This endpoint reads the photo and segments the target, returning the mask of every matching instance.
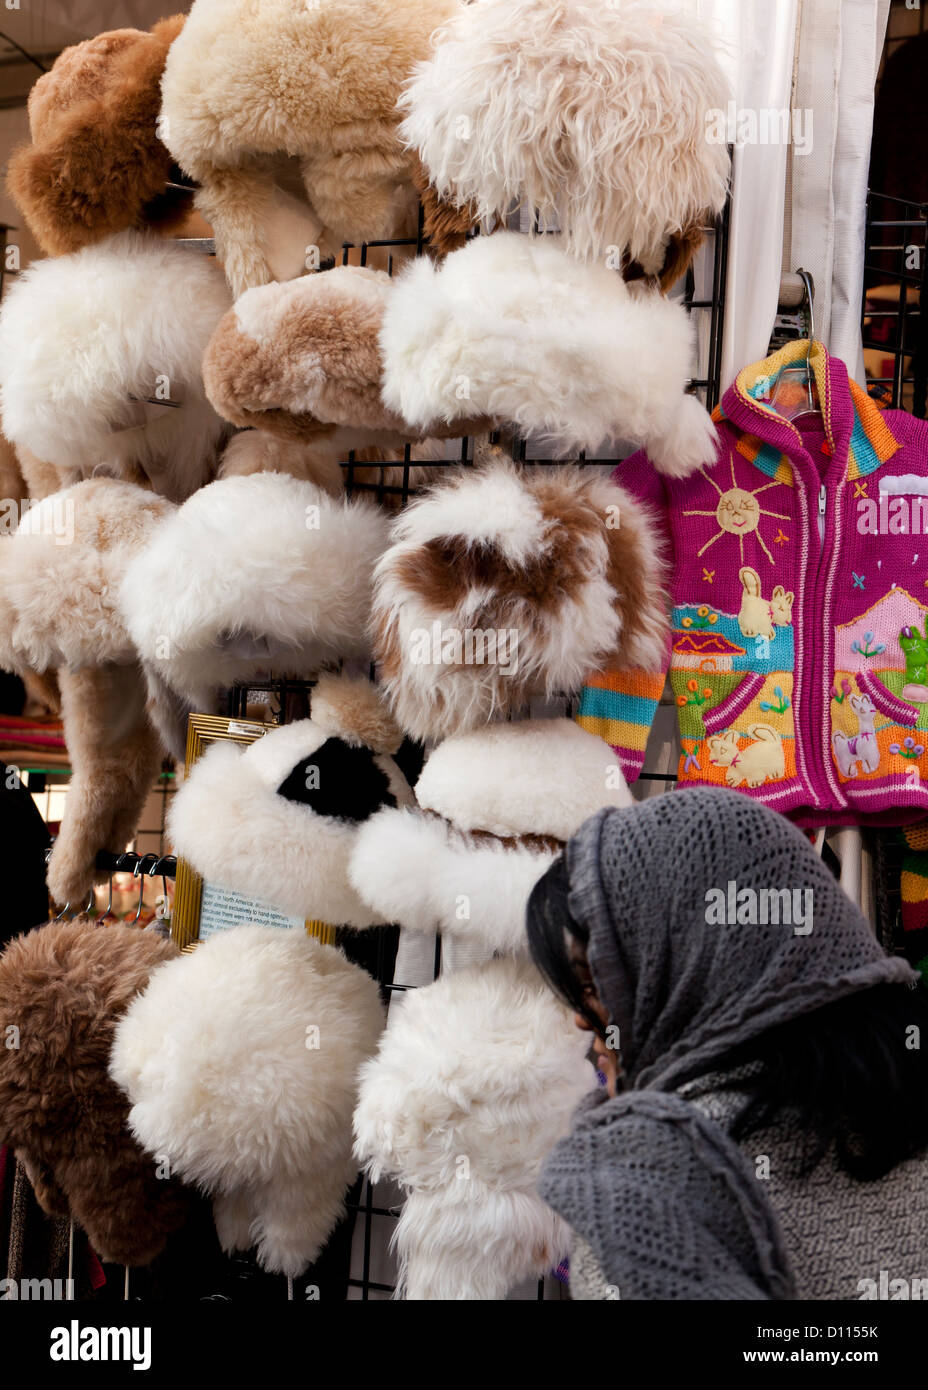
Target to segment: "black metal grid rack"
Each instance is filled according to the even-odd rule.
[[[877,371],[868,379],[894,408],[904,407],[920,418],[925,418],[928,378],[928,205],[870,191],[867,200],[865,239],[865,286],[862,312],[864,349],[879,353],[890,369]]]

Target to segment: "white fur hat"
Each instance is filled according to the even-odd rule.
[[[180,244],[129,230],[73,254],[34,263],[10,287],[0,312],[0,402],[6,435],[45,462],[89,476],[100,472],[151,485],[160,494],[179,502],[209,480],[226,427],[205,397],[200,362],[213,331],[232,300],[219,265]],[[151,397],[179,402],[181,407],[143,403]]]
[[[372,1181],[388,1174],[408,1191],[395,1238],[400,1260],[400,1294],[409,1299],[501,1299],[519,1280],[547,1273],[566,1254],[570,1236],[562,1221],[538,1198],[535,1187],[541,1164],[553,1145],[568,1131],[572,1110],[594,1083],[587,1038],[575,1028],[569,1014],[526,962],[495,960],[409,992],[392,1011],[376,1057],[364,1064],[354,1122],[356,1155],[366,1163]]]
[[[415,63],[428,55],[431,32],[458,9],[458,0],[240,0],[195,0],[185,25],[169,53],[162,86],[161,136],[177,163],[202,184],[196,203],[213,227],[220,256],[236,294],[272,279],[268,245],[273,216],[270,162],[282,154],[298,158],[306,195],[333,244],[394,236],[415,230],[416,200],[411,181],[412,158],[397,136],[397,98]]]
[[[420,812],[385,808],[360,827],[350,866],[350,878],[361,897],[384,918],[414,930],[467,940],[485,951],[518,954],[526,951],[525,908],[532,888],[587,818],[605,806],[628,806],[633,801],[616,756],[609,746],[568,719],[555,718],[506,723],[448,738],[430,754],[414,790]]]
[[[373,566],[387,544],[387,520],[375,506],[333,498],[311,484],[277,472],[222,479],[200,490],[155,532],[148,546],[129,565],[120,593],[125,622],[148,672],[154,711],[172,748],[182,754],[186,724],[185,709],[213,712],[220,688],[264,674],[311,676],[330,661],[367,655]],[[172,712],[171,691],[179,700]]]
[[[532,698],[577,690],[589,673],[620,659],[624,667],[649,669],[665,660],[667,621],[658,538],[647,509],[602,475],[573,468],[519,470],[504,462],[458,472],[412,503],[394,522],[391,545],[376,567],[374,604],[375,650],[385,687],[401,726],[420,739],[436,738],[484,724],[525,707]]]
[[[109,663],[132,664],[137,658],[118,606],[118,587],[130,558],[146,543],[155,527],[175,510],[172,504],[135,485],[107,478],[94,478],[56,492],[29,507],[12,538],[0,545],[0,666],[14,671],[96,667]]]
[[[173,846],[203,877],[293,916],[353,927],[367,927],[387,922],[360,898],[348,881],[348,864],[360,825],[383,806],[400,807],[413,803],[412,791],[392,757],[403,739],[375,688],[366,678],[330,675],[321,677],[312,694],[312,718],[275,729],[243,751],[233,743],[215,743],[199,759],[173,801],[167,827]]]
[[[683,394],[694,372],[694,331],[684,307],[642,287],[630,287],[604,263],[587,265],[568,257],[555,237],[534,239],[509,231],[474,239],[439,264],[421,256],[402,272],[386,301],[381,333],[384,402],[414,427],[432,427],[467,415],[510,421],[525,434],[549,441],[569,457],[618,439],[646,447],[658,470],[682,477],[715,458],[715,431],[708,413],[694,396]]]
[[[256,1248],[264,1269],[296,1277],[316,1257],[342,1212],[343,1197],[358,1168],[351,1154],[351,1121],[360,1064],[373,1053],[384,1022],[376,982],[334,948],[322,945],[299,930],[245,926],[217,933],[190,953],[155,971],[145,992],[137,996],[116,1029],[109,1072],[132,1101],[129,1128],[146,1151],[168,1158],[171,1172],[211,1194],[218,1235],[225,1251]]]
[[[515,198],[565,231],[571,253],[586,259],[603,259],[610,250],[626,254],[649,274],[659,272],[669,237],[722,210],[730,168],[726,143],[707,140],[707,115],[726,109],[729,93],[705,18],[656,0],[480,0],[464,8],[441,32],[433,58],[419,65],[399,104],[407,112],[400,131],[420,156],[439,197],[455,205],[471,204],[480,219],[504,214]]]

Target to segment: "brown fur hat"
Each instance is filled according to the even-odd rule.
[[[374,625],[375,658],[399,723],[416,738],[440,737],[483,725],[525,707],[532,698],[577,690],[589,673],[620,657],[623,667],[650,667],[663,660],[667,628],[659,543],[646,508],[608,480],[573,467],[519,471],[501,457],[488,467],[461,471],[412,504],[394,523],[391,545],[375,568]]]
[[[107,1073],[114,1026],[137,994],[145,988],[154,968],[178,955],[177,947],[157,934],[124,925],[98,927],[88,918],[49,923],[13,940],[0,957],[0,1023],[17,1045],[0,1048],[0,1141],[14,1147],[29,1172],[40,1204],[49,1214],[70,1215],[85,1230],[96,1252],[104,1260],[133,1265],[147,1264],[161,1251],[168,1236],[184,1222],[188,1198],[176,1181],[158,1176],[156,1161],[144,1155],[127,1130],[128,1101]]]
[[[44,252],[52,256],[70,253],[121,230],[146,225],[168,230],[180,224],[192,206],[192,194],[166,188],[173,160],[157,134],[161,79],[169,47],[184,26],[184,17],[180,14],[156,24],[148,34],[134,29],[113,30],[65,49],[48,72],[31,89],[28,106],[32,142],[17,149],[8,166],[8,189]]]
[[[379,335],[393,283],[388,273],[355,266],[339,266],[333,270],[247,290],[220,322],[203,357],[203,377],[208,398],[219,415],[241,428],[256,426],[283,439],[326,444],[341,452],[370,445],[392,446],[424,435],[381,401],[382,360]],[[451,437],[478,432],[485,422],[458,421],[435,432]]]

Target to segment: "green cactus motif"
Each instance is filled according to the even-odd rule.
[[[906,626],[901,630],[899,641],[905,657],[906,665],[906,684],[928,685],[928,637],[923,636],[919,630],[912,626]]]

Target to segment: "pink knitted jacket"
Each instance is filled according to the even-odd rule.
[[[630,782],[641,772],[645,743],[668,671],[678,710],[681,750],[678,781],[728,785],[755,797],[806,826],[855,823],[902,824],[928,815],[928,425],[902,411],[882,411],[849,376],[843,363],[815,344],[812,361],[823,414],[790,422],[769,404],[782,367],[805,357],[809,345],[802,341],[741,372],[716,411],[718,450],[715,464],[682,481],[663,477],[640,452],[618,466],[614,478],[658,513],[671,557],[672,631],[664,670],[604,672],[591,677],[583,692],[577,720],[616,748]]]

